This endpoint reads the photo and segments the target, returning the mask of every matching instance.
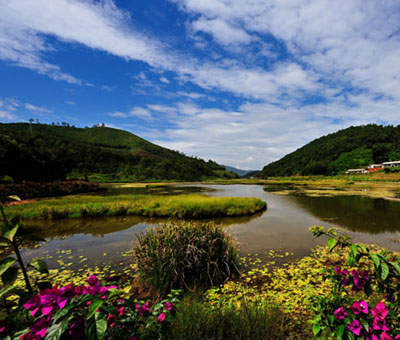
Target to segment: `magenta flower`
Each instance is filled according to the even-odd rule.
[[[400,340],[400,334],[398,335],[396,335],[394,339],[395,340]]]
[[[98,279],[95,275],[91,275],[88,280],[89,281],[87,281],[90,286],[93,286],[97,284],[98,283]]]
[[[0,322],[0,333],[4,332],[6,328],[5,322],[2,320]]]
[[[369,310],[368,311],[368,306],[367,302],[363,301],[355,301],[352,306],[353,313],[357,315],[361,313],[368,314]]]
[[[385,332],[384,331],[381,335],[381,336],[380,340],[392,340],[394,339]]]
[[[347,324],[347,328],[352,332],[358,336],[359,336],[362,329],[362,327],[359,322],[358,320],[353,320],[348,326]]]
[[[171,311],[173,307],[171,303],[170,302],[166,302],[165,307],[168,311]]]
[[[371,310],[371,312],[374,318],[380,318],[378,319],[384,320],[386,317],[388,313],[388,308],[386,307],[382,301],[380,301],[376,306],[376,308]]]
[[[125,312],[125,308],[123,307],[119,308],[117,308],[118,314],[118,316],[122,316]]]
[[[108,314],[107,320],[108,328],[109,326],[110,330],[114,327],[116,318],[116,316],[111,314],[109,316]]]
[[[341,307],[340,307],[334,311],[334,316],[335,320],[341,320],[345,319],[346,315],[347,317],[347,312],[345,310],[343,306]]]
[[[375,330],[388,331],[391,329],[387,327],[386,322],[384,319],[381,319],[377,317],[375,317],[373,321],[373,323],[372,328]]]
[[[150,311],[150,308],[147,306],[149,306],[149,302],[147,302],[140,307],[138,312],[141,316],[146,312]]]
[[[365,340],[380,340],[379,337],[374,334],[369,334],[365,336]]]
[[[39,294],[41,306],[41,311],[43,315],[47,315],[51,313],[51,312],[54,308],[61,309],[65,306],[68,300],[67,298],[61,295],[62,293],[63,292],[56,287],[55,287],[51,289],[46,289],[42,290]]]
[[[41,302],[40,299],[41,298],[37,295],[36,295],[31,298],[23,305],[27,310],[31,311],[31,315],[34,316],[35,316],[36,312],[39,310]]]
[[[160,313],[160,314],[157,319],[161,324],[165,319],[166,316],[165,313]]]

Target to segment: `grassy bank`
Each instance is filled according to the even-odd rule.
[[[292,194],[315,196],[355,195],[377,198],[384,198],[395,199],[400,198],[400,178],[399,174],[364,174],[366,175],[348,176],[329,176],[331,177],[318,176],[275,177],[268,179],[265,185],[264,190],[272,193],[285,195]]]
[[[266,203],[258,198],[224,197],[212,197],[194,194],[192,195],[160,196],[138,195],[99,196],[87,195],[81,195],[67,196],[60,198],[42,200],[26,204],[6,207],[6,213],[12,216],[20,216],[25,219],[55,219],[85,217],[112,216],[134,215],[152,217],[173,217],[191,219],[211,218],[229,216],[241,216],[253,214],[266,208]]]

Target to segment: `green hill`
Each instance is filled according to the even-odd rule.
[[[102,126],[96,126],[89,128],[77,128],[66,125],[62,126],[40,124],[13,123],[9,124],[0,124],[0,177],[6,175],[10,176],[16,180],[47,181],[64,179],[68,177],[82,178],[86,176],[99,180],[129,180],[133,181],[148,180],[185,180],[189,181],[215,177],[220,178],[224,177],[229,178],[235,177],[235,174],[225,171],[223,167],[212,161],[206,161],[193,157],[187,157],[181,153],[164,148],[151,143],[129,132]]]
[[[265,178],[272,176],[289,176],[298,174],[303,175],[332,175],[339,174],[350,168],[357,168],[364,167],[372,163],[381,163],[387,161],[400,160],[400,126],[385,126],[371,124],[363,126],[350,127],[328,135],[318,138],[279,160],[271,163],[264,167],[258,177]]]

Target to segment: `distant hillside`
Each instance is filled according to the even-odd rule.
[[[231,172],[235,173],[240,176],[244,176],[250,172],[254,172],[251,170],[244,170],[229,166],[225,165],[224,166],[227,171],[231,171]]]
[[[236,176],[232,173],[225,171],[224,167],[214,162],[186,156],[181,153],[164,148],[151,143],[129,132],[102,126],[96,126],[89,128],[79,128],[66,126],[20,123],[0,124],[0,177],[6,175],[13,177],[16,181],[27,180],[40,181],[64,179],[68,176],[77,177],[93,176],[101,180],[196,180],[215,177],[220,178],[231,178]]]
[[[358,168],[366,166],[372,163],[381,163],[385,161],[400,160],[400,125],[396,127],[392,126],[384,126],[372,124],[363,126],[350,127],[317,139],[280,159],[265,166],[259,175],[262,179],[271,176],[289,176],[298,174],[303,175],[332,175],[341,173],[350,168]]]

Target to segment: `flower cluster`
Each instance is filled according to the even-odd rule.
[[[163,301],[151,307],[149,302],[135,302],[132,297],[128,299],[123,298],[116,286],[112,285],[104,286],[94,274],[88,278],[88,285],[78,286],[71,284],[60,288],[56,286],[42,290],[23,304],[23,309],[29,313],[29,325],[25,332],[20,336],[20,340],[40,340],[45,338],[49,328],[55,328],[63,322],[64,326],[63,337],[70,339],[89,339],[93,338],[90,332],[102,323],[104,327],[103,339],[117,339],[138,340],[143,330],[148,333],[152,331],[151,337],[158,337],[164,324],[172,317],[173,305],[178,299],[170,295],[171,299]],[[0,322],[0,336],[8,335],[6,323]],[[100,323],[96,327],[92,327],[94,323]]]
[[[394,335],[392,330],[387,323],[387,317],[389,312],[388,308],[382,301],[378,303],[374,309],[370,309],[366,301],[354,301],[351,307],[347,307],[341,306],[334,311],[334,319],[339,325],[341,322],[346,323],[346,327],[350,332],[367,340],[400,340],[400,334]]]
[[[358,292],[364,289],[370,282],[370,280],[369,275],[367,271],[360,271],[356,269],[351,270],[350,272],[346,269],[341,270],[339,267],[335,267],[334,269],[335,275],[336,273],[337,278],[343,287],[350,285],[348,284],[352,284],[352,290],[356,292]]]
[[[36,295],[31,298],[22,306],[30,312],[32,317],[36,317],[35,322],[29,327],[30,331],[21,336],[21,340],[36,340],[44,338],[48,328],[51,324],[52,316],[58,311],[62,309],[71,301],[76,297],[87,295],[94,296],[99,295],[103,301],[106,297],[107,290],[118,287],[112,285],[108,286],[102,286],[97,277],[93,275],[91,275],[88,280],[88,286],[75,286],[71,284],[61,288],[56,286],[50,289],[43,289]],[[72,339],[80,339],[84,332],[84,319],[80,316],[79,316],[72,320],[68,330],[69,334]],[[88,307],[92,301],[87,301]]]

